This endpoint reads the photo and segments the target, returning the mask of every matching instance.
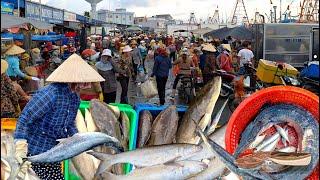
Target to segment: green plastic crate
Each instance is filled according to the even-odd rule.
[[[135,135],[134,134],[136,131],[136,126],[137,114],[136,112],[131,105],[126,104],[112,103],[110,105],[118,107],[120,111],[126,113],[130,121],[130,125],[129,142],[129,151],[134,149],[135,143],[134,144],[134,139]],[[79,180],[81,179],[77,177],[71,173],[69,173],[69,162],[67,159],[64,164],[65,180]],[[82,113],[84,115],[86,109],[90,108],[90,101],[81,101],[79,108],[79,109]],[[125,164],[124,170],[126,175],[128,173],[131,171],[132,167],[130,164]]]

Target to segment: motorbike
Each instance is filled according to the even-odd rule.
[[[195,82],[196,81],[194,72],[194,68],[191,68],[191,75],[183,75],[180,80],[180,85],[178,89],[178,93],[180,97],[184,100],[186,104],[188,104],[196,97]]]

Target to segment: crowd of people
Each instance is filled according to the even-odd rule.
[[[92,39],[88,36],[86,47],[78,48],[73,47],[72,44],[62,46],[58,46],[50,42],[45,43],[40,46],[33,49],[28,53],[18,45],[14,45],[5,52],[5,58],[1,61],[8,64],[6,71],[2,73],[1,79],[2,89],[10,89],[10,91],[2,91],[1,105],[2,111],[1,117],[9,116],[7,117],[16,116],[17,112],[17,108],[12,108],[17,106],[21,98],[25,101],[29,101],[31,97],[26,92],[30,92],[30,88],[23,87],[27,84],[37,84],[41,79],[45,79],[71,55],[74,53],[78,54],[106,80],[100,83],[96,82],[85,83],[81,85],[80,98],[83,100],[90,100],[94,98],[102,99],[107,103],[115,103],[117,94],[117,81],[121,86],[121,92],[120,103],[129,104],[128,96],[129,82],[138,85],[142,83],[149,77],[154,77],[156,81],[160,104],[161,105],[165,104],[165,90],[170,71],[175,77],[170,98],[175,100],[177,85],[182,77],[190,77],[195,76],[204,85],[214,77],[214,72],[218,69],[231,73],[244,74],[244,64],[249,63],[253,63],[253,54],[251,50],[250,42],[246,41],[240,42],[229,37],[223,40],[213,40],[207,43],[202,39],[169,36],[148,35],[140,34],[142,35],[122,36],[114,37],[110,35],[99,39]],[[81,53],[79,49],[85,49]],[[28,83],[22,83],[22,80]]]

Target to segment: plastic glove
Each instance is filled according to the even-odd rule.
[[[103,93],[101,91],[99,94],[99,99],[100,101],[104,101]]]
[[[40,79],[36,77],[31,77],[32,80],[36,81],[40,81]]]
[[[27,157],[28,145],[27,140],[23,139],[20,139],[15,142],[15,157],[17,161],[18,161],[21,165],[23,161],[24,160],[22,159]]]
[[[21,167],[20,165],[20,171],[19,171],[17,176],[21,178],[21,179],[25,179],[25,176],[29,168],[31,168],[31,162],[27,161],[25,161]]]

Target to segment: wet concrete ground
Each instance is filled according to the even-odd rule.
[[[131,104],[133,107],[135,103],[145,103],[157,105],[159,104],[159,100],[158,96],[153,97],[155,98],[148,99],[144,97],[143,96],[140,89],[140,86],[136,85],[131,79],[129,83],[128,98],[130,106]],[[164,104],[170,105],[174,102],[170,100],[169,97],[172,93],[172,89],[175,76],[170,72],[166,86],[166,103]],[[228,107],[229,106],[226,106],[223,111],[222,116],[219,122],[219,124],[223,124],[227,122],[229,119],[231,115],[231,113]],[[219,97],[219,98],[215,106],[214,112],[213,112],[212,116],[214,117],[217,112],[219,111],[226,99],[224,98]],[[149,78],[151,76],[153,65],[153,60],[149,61],[145,61],[145,65]],[[188,104],[184,104],[184,100],[180,99],[178,96],[178,92],[176,92],[175,104],[178,105],[186,105]],[[120,102],[121,88],[120,84],[118,81],[117,95],[116,102]],[[143,79],[143,77],[139,78],[137,79]]]

